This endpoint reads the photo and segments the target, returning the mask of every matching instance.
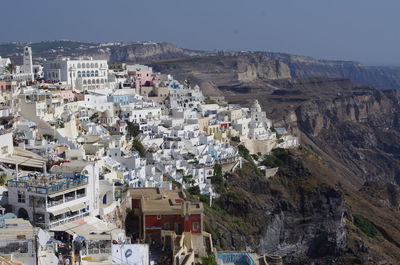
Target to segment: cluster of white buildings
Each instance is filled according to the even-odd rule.
[[[63,231],[63,226],[86,218],[99,218],[104,222],[115,221],[115,212],[123,199],[124,188],[162,188],[169,190],[179,187],[185,189],[198,186],[201,194],[215,196],[212,183],[215,165],[221,165],[225,172],[242,165],[237,148],[230,144],[234,136],[253,153],[268,154],[274,147],[289,148],[298,146],[298,138],[288,135],[284,128],[275,128],[256,100],[250,108],[227,104],[206,104],[204,96],[198,86],[192,86],[187,80],[182,84],[171,76],[154,73],[150,67],[139,65],[128,65],[119,69],[109,69],[107,61],[88,58],[72,59],[64,58],[45,62],[35,73],[30,47],[24,47],[24,63],[16,73],[6,73],[4,69],[11,61],[0,57],[0,83],[2,102],[0,109],[0,119],[4,121],[0,127],[0,168],[9,178],[0,201],[18,217],[28,219],[36,226],[52,231]],[[27,75],[31,77],[18,81],[17,75]]]

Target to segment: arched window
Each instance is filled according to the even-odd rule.
[[[95,72],[95,76],[98,77],[99,75],[99,73],[97,69]]]
[[[79,77],[83,76],[82,75],[81,71],[79,71],[77,72],[78,76]]]
[[[92,79],[92,84],[96,84],[96,83],[95,79]]]
[[[95,75],[94,71],[92,69],[91,73],[91,77],[94,77]]]
[[[27,211],[23,208],[20,208],[18,211],[18,218],[21,218],[25,220],[29,220],[29,215]]]
[[[86,75],[86,71],[82,71],[82,77],[85,77]]]
[[[95,63],[95,68],[98,68],[98,63]]]
[[[77,68],[81,68],[81,64],[79,62],[77,65]]]
[[[83,80],[83,84],[86,85],[87,84],[86,80]]]
[[[99,78],[98,80],[97,78],[96,83],[99,84],[100,82]]]
[[[92,61],[91,65],[91,68],[94,68],[94,63]]]
[[[91,84],[91,80],[89,78],[88,82],[89,86]]]

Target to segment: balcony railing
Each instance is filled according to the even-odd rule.
[[[88,177],[82,175],[75,179],[66,178],[64,182],[60,180],[60,183],[47,186],[47,185],[32,183],[28,180],[25,180],[24,177],[21,177],[20,180],[14,179],[8,181],[8,187],[13,187],[26,189],[27,191],[40,194],[52,194],[54,193],[63,191],[81,186],[89,184],[88,183]]]
[[[49,230],[51,228],[53,228],[62,224],[68,223],[82,218],[88,216],[89,216],[89,212],[84,212],[86,213],[78,214],[77,215],[67,218],[66,218],[56,221],[51,222],[48,226]]]

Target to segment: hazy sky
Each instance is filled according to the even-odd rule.
[[[399,32],[400,20],[400,0],[337,0],[333,1],[315,0],[163,0],[156,1],[144,0],[5,0],[1,4],[0,41],[34,41],[66,39],[95,42],[148,40],[169,42],[186,48],[211,50],[218,49],[247,50],[266,50],[313,56],[317,58],[354,60],[369,64],[400,65],[400,36]]]

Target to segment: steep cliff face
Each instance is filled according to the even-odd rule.
[[[212,56],[208,57],[155,63],[151,63],[155,70],[165,73],[170,73],[179,80],[188,79],[195,83],[200,84],[205,94],[210,95],[222,94],[218,88],[226,86],[245,85],[251,83],[256,83],[268,80],[285,79],[291,77],[290,70],[286,64],[276,60],[271,60],[262,55],[249,55],[247,56],[224,56],[226,57]]]
[[[319,77],[342,78],[347,78],[357,83],[364,85],[372,86],[383,89],[400,89],[400,67],[388,67],[378,66],[376,67],[366,66],[356,62],[350,61],[318,60],[310,57],[268,52],[259,52],[265,55],[272,59],[280,60],[289,66],[293,77],[302,78]]]
[[[181,48],[167,43],[148,43],[146,44],[133,44],[121,46],[113,46],[110,50],[110,55],[109,60],[115,62],[147,62],[179,58],[189,58],[194,57],[207,56],[208,52],[190,50]]]
[[[340,190],[330,185],[320,185],[319,176],[315,176],[301,161],[303,157],[292,153],[287,155],[284,166],[280,168],[277,176],[268,180],[255,171],[246,163],[245,168],[228,177],[225,182],[226,189],[215,202],[214,210],[208,209],[206,220],[206,229],[212,233],[217,246],[224,249],[256,251],[260,253],[277,254],[284,257],[286,264],[303,264],[311,260],[337,260],[340,255],[346,247],[345,216],[346,210],[344,196]]]
[[[346,168],[347,173],[342,172],[353,184],[362,183],[366,180],[378,180],[400,184],[400,166],[398,159],[400,154],[399,107],[399,96],[397,92],[391,91],[384,92],[372,89],[361,92],[354,91],[352,95],[338,97],[331,100],[314,100],[304,103],[295,109],[296,125],[304,141],[334,161],[338,162]]]

